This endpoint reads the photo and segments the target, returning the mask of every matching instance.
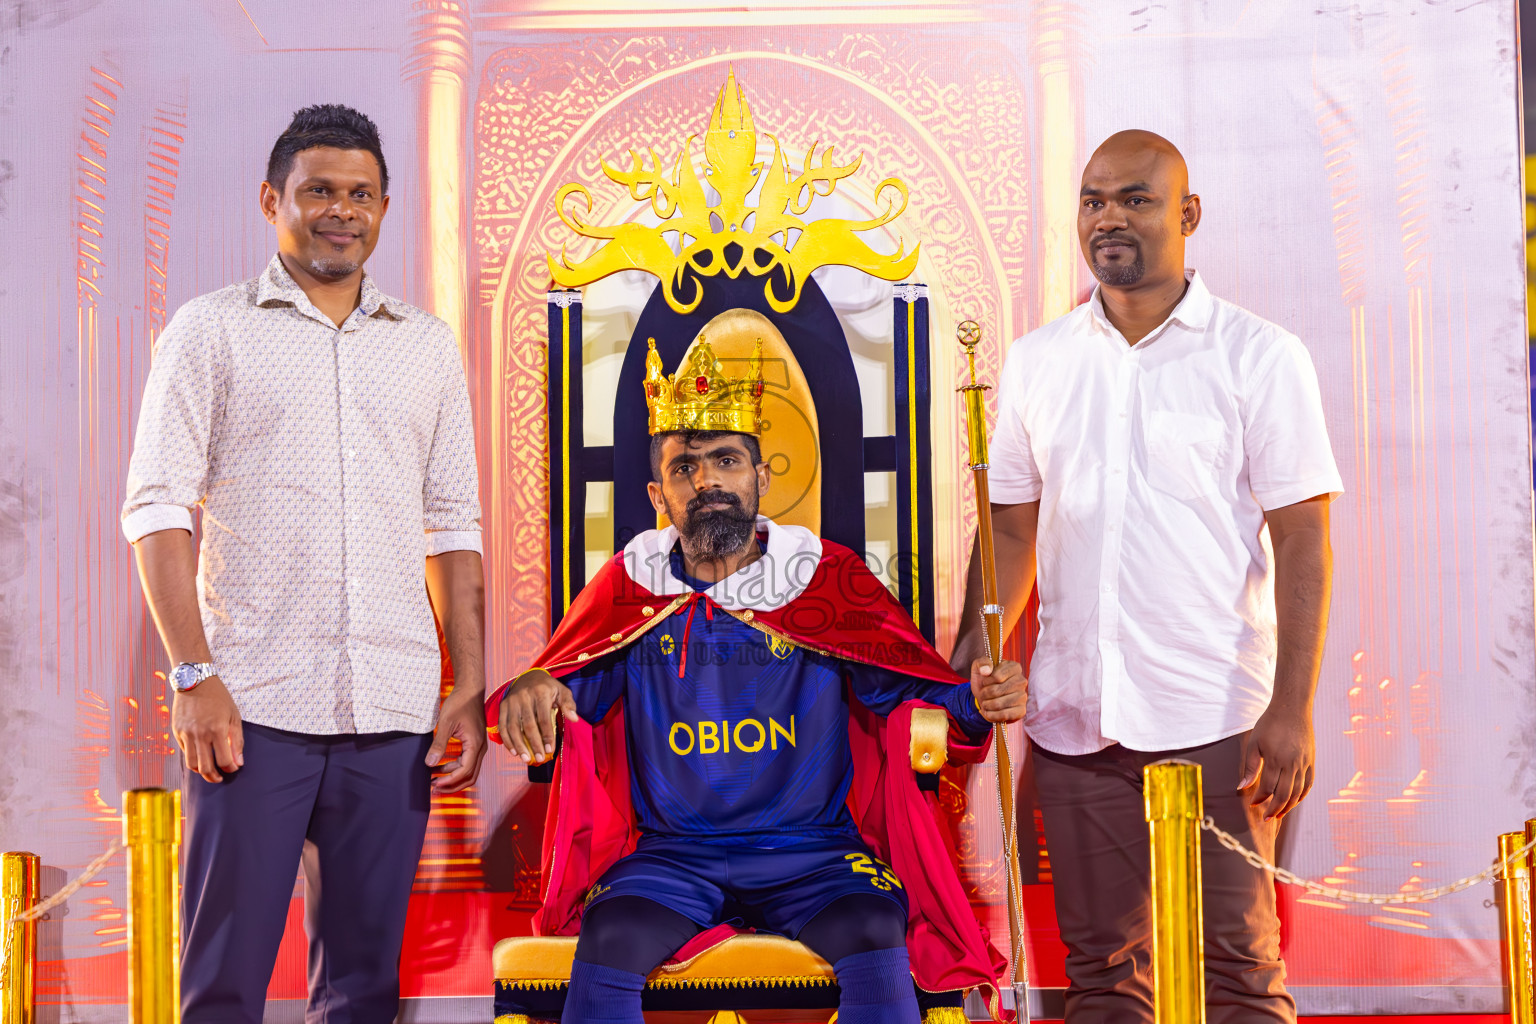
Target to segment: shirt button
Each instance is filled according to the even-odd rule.
[[[1112,593],[1113,589],[1113,585],[1105,583],[1101,588],[1103,592],[1107,594]]]
[[[355,457],[355,449],[349,448],[345,451],[346,458],[351,459]]]
[[[360,514],[353,512],[351,516],[352,521],[356,522],[360,520]]]
[[[652,616],[654,613],[654,607],[647,605],[642,608],[642,615],[648,617]]]
[[[742,616],[743,621],[751,622],[754,618],[754,612],[749,609],[744,612]]]

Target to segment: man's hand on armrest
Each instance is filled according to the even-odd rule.
[[[498,721],[498,727],[502,743],[511,752],[529,764],[541,764],[554,754],[557,733],[557,717],[563,715],[567,721],[574,722],[579,718],[575,699],[570,689],[543,669],[534,668],[524,673],[512,683],[501,703]]]

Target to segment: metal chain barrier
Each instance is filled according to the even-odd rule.
[[[1216,825],[1212,817],[1206,816],[1201,822],[1201,828],[1212,833],[1221,845],[1242,857],[1252,866],[1271,874],[1281,883],[1300,887],[1310,892],[1343,902],[1376,905],[1397,905],[1429,902],[1500,878],[1506,869],[1524,860],[1536,847],[1535,839],[1503,859],[1494,861],[1487,869],[1449,884],[1411,893],[1376,894],[1356,892],[1302,878],[1270,862],[1245,846],[1236,838]]]
[[[21,910],[0,922],[0,933],[5,937],[0,946],[0,980],[8,980],[15,925],[38,920],[50,911],[63,904],[100,873],[123,847],[121,839],[114,839],[105,851],[87,865],[77,877],[62,887],[55,893],[29,908]]]

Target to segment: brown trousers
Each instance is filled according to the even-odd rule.
[[[1034,771],[1053,878],[1060,933],[1067,948],[1066,1024],[1130,1024],[1153,1021],[1148,829],[1145,820],[1142,774],[1144,766],[1172,756],[1201,764],[1205,813],[1250,848],[1273,861],[1278,822],[1265,823],[1247,801],[1252,789],[1238,794],[1243,735],[1195,748],[1160,752],[1131,751],[1117,744],[1089,755],[1065,756],[1033,746]],[[1296,1007],[1285,989],[1274,884],[1270,878],[1218,844],[1209,832],[1202,831],[1204,946],[1208,1024],[1294,1024]]]

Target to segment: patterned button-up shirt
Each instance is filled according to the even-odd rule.
[[[203,508],[198,582],[202,618],[215,666],[246,722],[308,734],[427,732],[436,724],[441,660],[425,582],[425,557],[455,550],[480,550],[480,516],[472,420],[465,377],[453,333],[443,321],[381,293],[365,274],[359,306],[339,328],[314,306],[275,256],[261,277],[193,299],[180,309],[158,340],[138,424],[121,524],[130,542],[162,529],[192,529],[191,508]]]

